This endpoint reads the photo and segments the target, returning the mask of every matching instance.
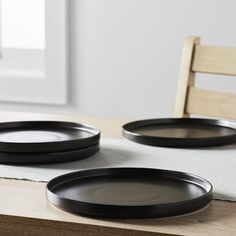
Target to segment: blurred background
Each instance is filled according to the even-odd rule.
[[[235,18],[236,1],[232,0],[182,0],[176,1],[168,0],[6,0],[1,0],[1,21],[0,96],[0,109],[4,110],[64,114],[73,114],[86,116],[128,118],[142,118],[171,117],[173,111],[182,49],[185,38],[190,35],[197,35],[201,37],[203,44],[212,44],[236,47]],[[220,78],[199,75],[200,79],[197,85],[207,87],[212,82],[216,88],[235,90],[236,86],[235,78],[224,81]]]

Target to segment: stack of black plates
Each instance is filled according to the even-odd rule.
[[[80,160],[91,156],[98,152],[99,148],[100,132],[98,129],[92,126],[88,125],[70,122],[52,121],[24,121],[22,122],[10,122],[0,123],[0,163],[9,164],[42,164],[64,162]]]

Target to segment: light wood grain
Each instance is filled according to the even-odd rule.
[[[233,119],[232,120],[236,118],[236,94],[234,93],[227,93],[220,91],[216,91],[208,90],[192,87],[189,90],[187,101],[186,112],[189,114],[193,114],[206,116],[213,117],[220,117],[229,119]]]
[[[185,113],[185,109],[187,92],[189,86],[193,86],[195,81],[195,74],[191,71],[192,61],[193,52],[196,45],[200,43],[200,38],[195,36],[191,36],[186,39],[183,50],[182,55],[178,85],[176,99],[175,103],[176,102],[174,114],[174,117],[178,118],[179,117],[187,116],[189,115]]]
[[[229,93],[226,91],[222,92],[211,90],[205,90],[194,87],[194,83],[197,78],[195,78],[197,73],[206,73],[228,75],[232,75],[236,76],[236,48],[200,45],[200,38],[191,36],[187,40],[184,46],[183,56],[180,71],[180,75],[175,107],[174,117],[188,117],[192,115],[196,115],[232,119],[236,119],[235,105],[236,103],[236,95],[233,93]]]
[[[236,75],[236,48],[232,48],[213,46],[201,45],[197,45],[195,48],[192,67],[192,71],[197,72],[226,75]]]

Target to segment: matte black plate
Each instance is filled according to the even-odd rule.
[[[154,146],[173,147],[177,148],[186,147],[199,147],[214,146],[231,144],[236,142],[236,124],[232,122],[220,120],[207,119],[187,118],[171,118],[167,119],[156,119],[144,120],[136,121],[128,123],[123,126],[123,136],[132,141],[143,144]]]
[[[158,169],[138,168],[107,168],[103,169],[93,169],[75,172],[63,175],[52,179],[47,185],[47,197],[48,201],[60,208],[70,212],[93,217],[116,218],[149,218],[179,215],[192,212],[200,209],[207,205],[212,200],[212,185],[207,181],[197,176],[185,173]]]
[[[100,135],[100,131],[94,127],[88,125],[70,122],[52,121],[24,121],[20,122],[10,122],[0,123],[0,152],[15,152],[13,153],[22,152],[38,153],[41,152],[57,152],[77,149],[91,146],[97,144],[99,141]]]
[[[80,149],[72,150],[64,152],[41,153],[4,153],[0,152],[0,163],[3,164],[19,165],[23,165],[34,164],[32,165],[41,164],[45,164],[56,163],[65,162],[76,161],[84,159],[92,156],[98,152],[99,150],[99,144],[97,144],[92,146]]]

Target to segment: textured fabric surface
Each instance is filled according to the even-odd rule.
[[[236,201],[236,145],[222,147],[218,147],[195,149],[182,149],[166,148],[152,147],[134,143],[124,139],[113,139],[103,138],[101,141],[101,150],[94,156],[87,159],[75,162],[56,164],[28,166],[20,166],[0,165],[0,177],[5,178],[25,179],[35,181],[48,181],[54,177],[63,174],[79,170],[94,168],[111,167],[147,167],[182,171],[198,175],[208,180],[213,184],[214,190],[214,198],[216,199]]]

